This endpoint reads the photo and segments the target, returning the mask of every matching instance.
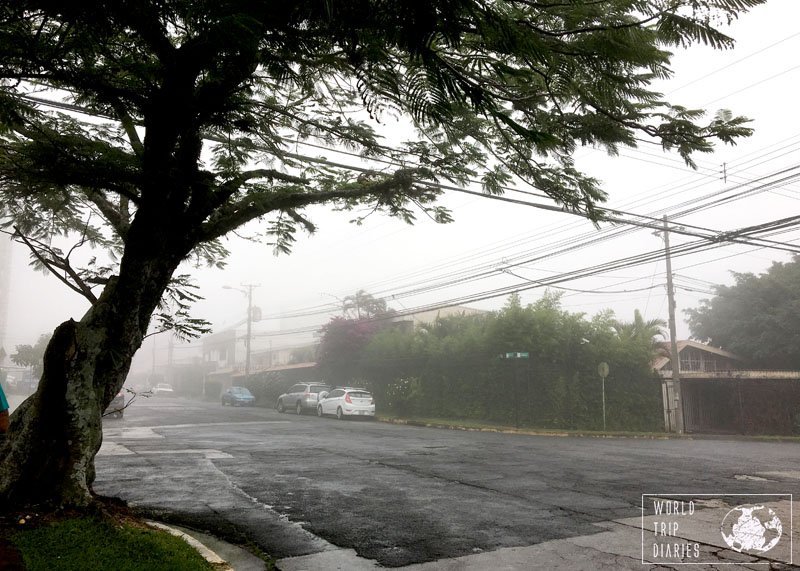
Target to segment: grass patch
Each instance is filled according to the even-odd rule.
[[[115,522],[97,517],[78,517],[43,524],[29,529],[17,530],[11,534],[10,540],[20,551],[29,571],[85,571],[89,569],[97,571],[209,571],[215,568],[184,541],[165,532],[153,530],[131,522]]]

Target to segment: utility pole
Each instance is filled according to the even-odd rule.
[[[152,341],[152,352],[151,375],[151,383],[155,376],[156,364],[156,338],[154,334]]]
[[[666,260],[667,286],[669,322],[670,340],[670,356],[672,371],[672,379],[676,412],[675,416],[676,426],[676,430],[678,434],[684,434],[683,402],[680,381],[680,360],[678,352],[676,334],[675,303],[672,271],[670,249],[668,220],[666,214],[663,219],[664,229],[664,237]]]
[[[175,388],[174,376],[173,369],[173,358],[174,346],[173,337],[170,335],[168,343],[168,378],[168,382]]]
[[[252,299],[252,292],[254,287],[257,287],[253,284],[247,284],[248,308],[247,322],[246,345],[245,375],[246,380],[249,377],[250,371],[251,343],[252,323],[253,314]]]
[[[239,291],[247,296],[248,301],[247,314],[247,327],[245,341],[246,352],[245,353],[245,377],[249,377],[250,371],[251,343],[252,333],[253,311],[252,296],[253,288],[261,286],[259,284],[241,284],[247,290],[225,285],[222,289],[231,289]]]

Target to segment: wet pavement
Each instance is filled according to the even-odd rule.
[[[122,497],[155,519],[206,533],[231,543],[255,547],[277,558],[279,569],[346,569],[411,566],[415,569],[601,569],[665,568],[684,560],[659,558],[650,566],[651,531],[643,532],[643,494],[723,494],[720,504],[699,505],[698,516],[669,539],[677,543],[697,543],[703,558],[726,564],[724,568],[779,568],[796,556],[797,536],[790,522],[786,522],[779,547],[754,557],[728,549],[719,533],[720,519],[738,501],[734,494],[791,494],[800,485],[800,447],[797,443],[724,440],[662,440],[575,438],[456,431],[280,414],[270,409],[221,407],[217,404],[166,397],[137,401],[121,420],[106,420],[104,446],[98,456],[96,492]],[[774,507],[785,521],[793,503],[779,496]]]

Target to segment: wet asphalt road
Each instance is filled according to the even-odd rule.
[[[355,549],[358,555],[390,567],[598,533],[597,523],[640,515],[642,493],[793,493],[800,482],[800,445],[795,443],[700,440],[600,439],[455,431],[282,414],[270,409],[222,407],[215,403],[156,397],[133,403],[123,420],[106,420],[104,447],[97,459],[96,492],[121,497],[162,520],[209,531],[234,542],[255,545],[277,558],[316,553],[330,544]],[[736,476],[772,473],[768,481],[737,480]]]

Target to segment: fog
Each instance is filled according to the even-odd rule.
[[[232,252],[225,270],[192,269],[205,299],[196,305],[194,315],[210,320],[217,332],[244,320],[247,298],[222,286],[259,285],[253,289],[253,303],[261,308],[265,319],[254,326],[254,333],[263,343],[290,344],[314,339],[311,329],[339,312],[339,300],[361,288],[385,300],[397,311],[450,304],[500,288],[520,287],[523,304],[533,302],[545,291],[534,283],[552,276],[662,248],[662,240],[645,227],[599,242],[612,225],[605,223],[597,231],[591,223],[575,216],[450,192],[441,201],[451,209],[456,222],[439,226],[422,215],[413,227],[385,217],[370,216],[361,227],[351,223],[352,213],[335,213],[319,207],[308,211],[319,230],[312,236],[302,235],[291,255],[274,256],[270,247],[231,237],[227,243]],[[694,47],[689,54],[678,53],[674,61],[675,78],[662,86],[667,97],[676,103],[715,110],[723,107],[752,118],[755,135],[733,147],[719,145],[716,154],[696,157],[698,170],[688,169],[677,156],[645,143],[638,149],[622,149],[619,157],[609,157],[600,150],[582,149],[576,153],[577,165],[602,180],[609,195],[608,207],[656,217],[685,210],[675,205],[711,204],[701,198],[723,191],[722,197],[752,193],[677,218],[673,223],[727,231],[775,220],[797,211],[798,190],[791,169],[783,174],[789,180],[764,190],[757,181],[781,178],[773,175],[796,165],[800,148],[800,134],[792,114],[800,69],[794,55],[800,51],[800,37],[795,28],[800,6],[791,0],[783,0],[756,9],[732,27],[737,49],[726,52]],[[664,260],[561,283],[564,309],[589,315],[611,308],[620,319],[630,319],[637,308],[648,319],[667,317]],[[24,247],[13,244],[6,347],[32,342],[66,318],[80,318],[88,304],[52,277],[31,271]],[[673,260],[678,311],[695,306],[709,294],[711,284],[732,283],[731,272],[763,272],[775,261],[789,260],[787,252],[744,245],[730,244]],[[427,291],[416,292],[422,285],[485,273],[486,277]],[[503,305],[507,295],[466,303],[472,307],[493,311]],[[578,237],[589,240],[594,232],[596,244],[557,254]],[[771,239],[796,245],[798,232],[794,229]],[[306,153],[343,161],[341,154],[305,148]],[[542,204],[546,200],[510,192],[507,196]],[[695,239],[672,234],[673,248]],[[679,312],[678,338],[690,335]],[[250,236],[259,230],[249,226],[241,234]],[[288,317],[297,313],[313,313],[303,318]]]

